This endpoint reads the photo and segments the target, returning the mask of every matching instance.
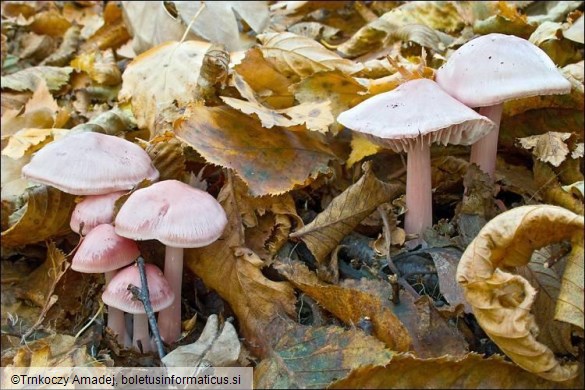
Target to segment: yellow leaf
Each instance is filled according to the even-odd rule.
[[[555,242],[567,239],[572,240],[573,252],[565,273],[572,271],[572,275],[564,275],[570,282],[560,296],[557,305],[570,297],[570,302],[562,310],[563,320],[573,320],[580,318],[578,326],[583,327],[583,277],[579,282],[574,279],[582,275],[583,265],[582,245],[584,224],[584,218],[560,207],[546,205],[518,207],[499,215],[487,223],[467,248],[460,261],[457,272],[457,281],[463,288],[465,297],[472,307],[479,324],[493,341],[517,364],[526,370],[549,380],[563,381],[576,377],[578,367],[575,363],[563,365],[556,359],[550,348],[536,340],[538,329],[534,316],[530,313],[537,291],[521,276],[508,273],[509,268],[528,264],[534,250]],[[580,266],[581,274],[572,269]]]
[[[364,158],[375,154],[382,150],[381,147],[373,143],[367,138],[359,133],[353,131],[352,135],[351,146],[351,152],[349,157],[347,161],[347,166],[350,167],[357,162],[361,161]]]
[[[30,128],[20,130],[8,138],[8,145],[2,150],[2,154],[13,159],[18,159],[22,157],[26,154],[29,155],[40,149],[46,144],[60,138],[70,131],[67,129],[45,129]]]

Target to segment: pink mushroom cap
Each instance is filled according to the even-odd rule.
[[[545,52],[527,40],[511,35],[492,33],[474,39],[466,43],[453,53],[446,63],[436,71],[436,82],[451,95],[469,107],[483,107],[495,105],[510,100],[542,95],[563,94],[570,92],[571,88],[571,83],[563,77],[554,63]]]
[[[145,314],[144,306],[141,301],[134,299],[132,293],[127,289],[130,284],[142,288],[138,265],[132,265],[121,270],[115,275],[107,286],[102,296],[102,300],[106,304],[131,314]],[[153,311],[157,312],[171,305],[175,296],[169,284],[165,278],[161,270],[156,266],[152,264],[145,264],[145,270],[148,286],[150,299]]]
[[[109,224],[101,224],[92,229],[84,238],[73,258],[71,268],[77,272],[88,273],[98,273],[114,271],[131,263],[140,255],[139,249],[133,240],[117,235],[113,226]]]
[[[176,180],[166,180],[138,190],[131,194],[118,213],[115,220],[116,232],[120,235],[137,240],[144,240],[155,239],[168,246],[179,248],[192,248],[205,246],[217,240],[221,235],[227,223],[227,218],[225,212],[217,200],[207,193]]]
[[[158,180],[159,174],[147,153],[138,145],[121,138],[94,132],[81,132],[64,137],[45,146],[34,155],[29,164],[25,165],[22,170],[22,175],[29,180],[55,187],[64,192],[77,195],[96,195],[131,189],[143,179]]]
[[[80,233],[81,223],[84,223],[83,233],[86,234],[98,225],[112,223],[114,218],[114,207],[116,200],[120,198],[127,191],[119,191],[101,195],[90,195],[84,198],[81,202],[77,204],[73,212],[70,222],[71,229],[77,233]]]

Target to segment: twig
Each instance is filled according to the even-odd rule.
[[[130,284],[128,288],[132,293],[136,299],[140,300],[143,303],[150,327],[151,328],[159,356],[162,359],[165,355],[164,348],[150,300],[147,280],[145,272],[145,265],[143,257],[139,255],[137,262],[141,280],[142,289]]]

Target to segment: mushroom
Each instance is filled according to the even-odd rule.
[[[117,270],[133,262],[140,254],[138,247],[134,241],[116,234],[112,225],[108,224],[101,224],[90,230],[81,243],[76,253],[73,258],[71,268],[77,272],[88,273],[105,273],[106,283],[107,285],[114,276]],[[125,341],[126,333],[125,328],[124,313],[115,308],[110,307],[108,313],[108,327],[114,331],[118,336],[118,340],[120,344],[125,345]]]
[[[159,174],[147,153],[137,145],[124,139],[95,132],[82,132],[66,136],[45,146],[35,154],[29,163],[22,168],[22,175],[29,180],[55,187],[64,192],[76,195],[94,195],[107,194],[115,191],[128,190],[144,179],[155,181],[159,178]]]
[[[158,320],[161,337],[168,343],[176,342],[181,333],[181,290],[183,266],[183,248],[194,248],[206,246],[220,238],[227,223],[227,217],[221,205],[209,194],[176,180],[166,180],[138,190],[131,194],[120,210],[115,219],[115,226],[117,234],[136,240],[144,240],[155,239],[166,245],[164,273],[173,289],[176,299],[170,307],[159,314]]]
[[[72,230],[81,235],[81,225],[83,222],[83,233],[87,234],[92,229],[98,225],[106,223],[112,223],[114,218],[114,205],[117,199],[127,192],[124,191],[118,191],[107,194],[99,195],[90,195],[85,197],[81,202],[77,204],[73,212],[70,222],[70,226]]]
[[[561,94],[570,93],[571,83],[563,77],[547,54],[529,41],[515,36],[493,33],[473,39],[462,46],[436,71],[436,82],[453,97],[470,107],[481,107],[479,113],[487,117],[496,124],[496,128],[472,146],[470,161],[476,164],[493,179],[495,170],[499,129],[504,101],[542,95]]]
[[[139,341],[142,345],[144,353],[151,350],[148,322],[147,316],[142,302],[134,298],[132,294],[128,289],[129,284],[142,288],[139,270],[137,265],[131,265],[118,272],[108,284],[102,296],[102,300],[111,307],[114,307],[124,312],[134,314],[133,325],[133,345],[138,348]],[[162,271],[156,266],[152,264],[145,264],[145,270],[148,286],[150,302],[155,313],[171,305],[175,298],[173,291],[169,283],[163,275]]]
[[[434,81],[426,79],[417,79],[406,82],[392,91],[379,94],[340,114],[336,120],[350,129],[364,133],[374,142],[395,151],[408,153],[407,168],[405,232],[420,235],[424,230],[432,225],[432,197],[430,151],[431,143],[468,145],[495,128],[492,122],[456,100],[440,88]]]

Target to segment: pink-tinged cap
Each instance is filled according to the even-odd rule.
[[[129,190],[145,178],[154,181],[158,179],[159,174],[147,153],[137,145],[124,139],[95,132],[81,132],[64,137],[45,146],[34,155],[29,164],[25,165],[22,170],[23,176],[30,180],[55,187],[64,192],[77,195],[94,195],[105,194],[122,190]]]
[[[85,197],[81,202],[77,204],[72,214],[70,222],[70,226],[73,231],[80,234],[81,223],[84,223],[83,233],[86,234],[95,227],[100,224],[109,224],[113,222],[114,216],[114,205],[116,200],[121,196],[127,192],[125,191],[119,191],[102,195],[90,195]]]
[[[192,248],[205,246],[217,240],[221,235],[227,223],[227,218],[225,212],[219,203],[208,193],[195,188],[176,180],[166,180],[138,190],[131,194],[118,213],[115,220],[115,225],[117,234],[136,240],[144,240],[155,239],[166,245],[179,248]]]
[[[428,79],[416,79],[407,82],[392,90],[372,97],[338,116],[337,121],[348,128],[368,135],[374,142],[392,149],[397,152],[408,151],[421,141],[428,145],[434,142],[441,144],[459,144],[468,145],[473,143],[495,128],[494,123],[450,96],[433,81]]]
[[[105,304],[119,309],[125,312],[133,314],[141,314],[145,313],[143,304],[140,300],[134,299],[132,293],[128,289],[128,285],[133,285],[140,288],[142,287],[139,271],[137,265],[131,265],[118,272],[111,280],[102,295],[102,299]],[[174,294],[168,282],[159,268],[152,264],[145,264],[145,270],[148,286],[150,299],[153,311],[157,312],[170,306],[175,298]]]
[[[123,267],[133,262],[140,254],[137,244],[134,241],[116,234],[113,226],[109,224],[101,224],[92,229],[84,238],[73,258],[71,268],[77,272],[88,273],[96,273],[109,272]]]
[[[510,100],[541,95],[562,94],[569,93],[571,89],[571,83],[563,77],[547,54],[529,41],[515,36],[493,33],[473,39],[462,46],[452,54],[446,63],[436,71],[436,82],[450,94],[458,100],[471,107],[482,107],[495,105]]]

